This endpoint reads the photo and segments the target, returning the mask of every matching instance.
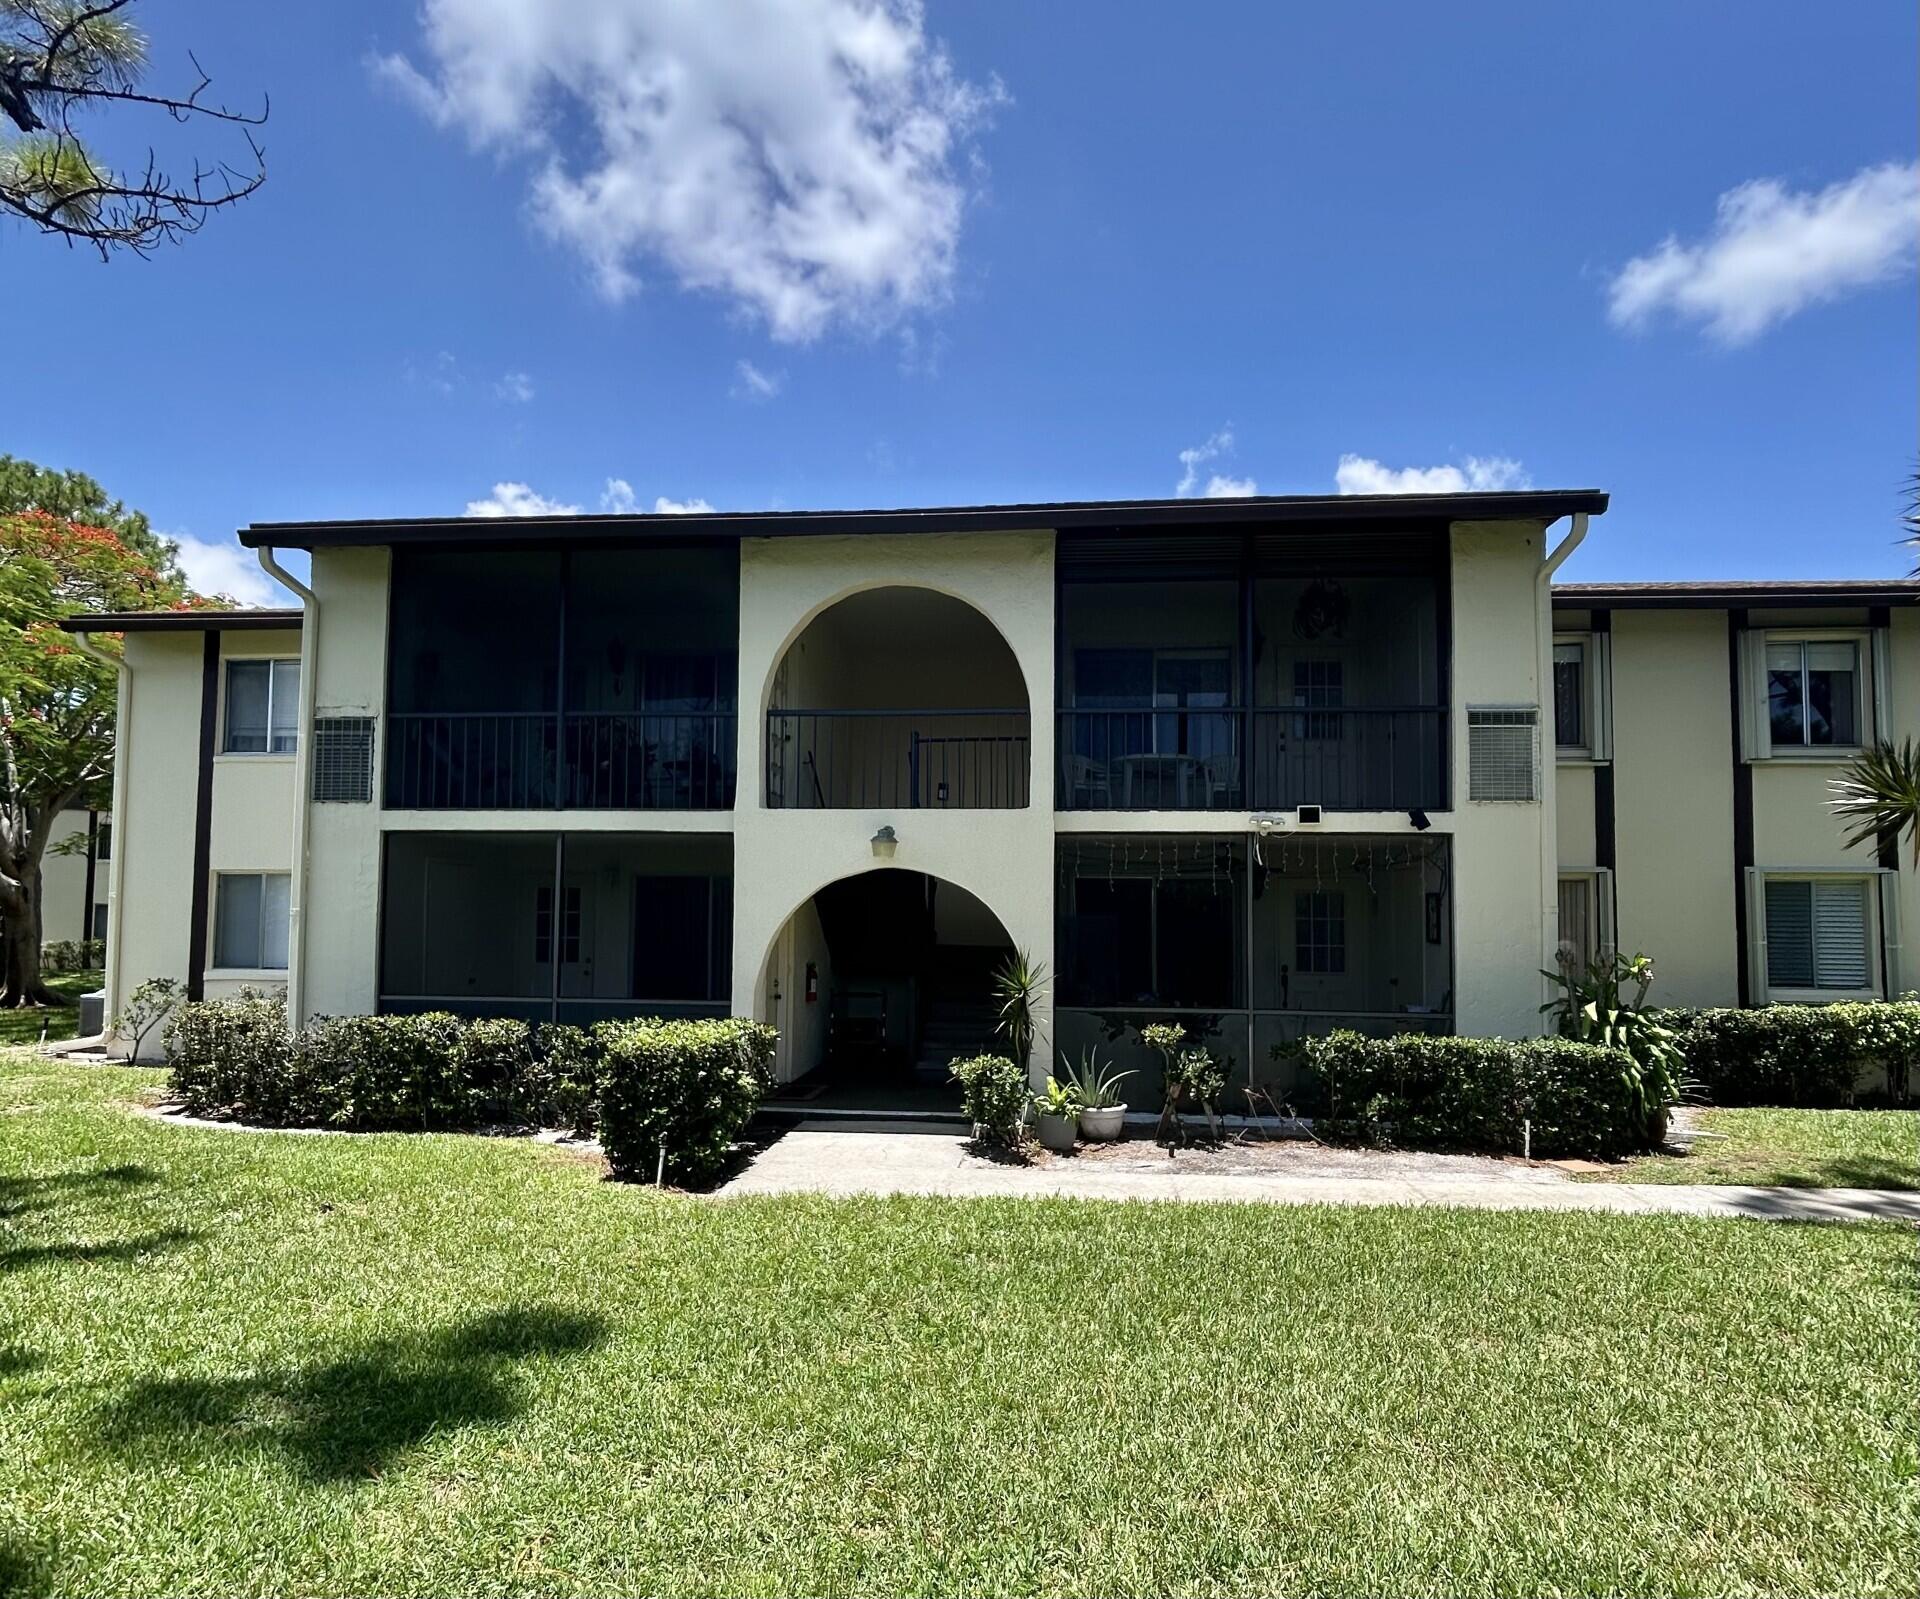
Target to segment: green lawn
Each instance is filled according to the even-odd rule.
[[[1920,1110],[1800,1110],[1752,1108],[1696,1111],[1702,1131],[1720,1136],[1699,1139],[1688,1155],[1654,1155],[1627,1161],[1590,1180],[1674,1184],[1748,1184],[1796,1187],[1854,1187],[1920,1190]]]
[[[188,1130],[129,1115],[124,1104],[153,1074],[52,1063],[0,1055],[0,1587],[73,1594],[750,1593],[788,1592],[1909,1594],[1920,1559],[1920,1319],[1909,1230],[1625,1216],[902,1199],[717,1202],[609,1184],[580,1159],[519,1142],[440,1136],[349,1138]]]
[[[38,1043],[44,1026],[48,1041],[77,1037],[78,1003],[80,996],[100,987],[104,974],[97,970],[53,975],[46,978],[47,986],[65,1000],[62,1006],[0,1011],[0,1046]]]

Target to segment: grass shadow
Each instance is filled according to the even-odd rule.
[[[598,1344],[606,1333],[602,1318],[543,1308],[519,1308],[485,1314],[434,1334],[384,1337],[345,1356],[240,1379],[150,1379],[132,1386],[103,1416],[99,1436],[107,1447],[126,1452],[157,1442],[172,1449],[271,1451],[313,1481],[337,1481],[377,1475],[395,1458],[441,1432],[467,1427],[501,1425],[520,1412],[521,1399],[504,1374],[514,1361],[576,1353]]]
[[[44,1547],[28,1544],[7,1536],[0,1536],[0,1599],[43,1594],[48,1591],[53,1563],[49,1552]]]
[[[110,1167],[65,1171],[43,1176],[0,1176],[0,1220],[10,1220],[23,1215],[50,1210],[61,1197],[90,1198],[104,1193],[153,1183],[159,1180],[159,1174],[148,1167],[128,1163]]]
[[[13,1246],[0,1251],[0,1276],[50,1263],[104,1262],[125,1263],[139,1260],[151,1253],[179,1247],[199,1235],[188,1229],[168,1228],[128,1238],[95,1243],[65,1242]]]

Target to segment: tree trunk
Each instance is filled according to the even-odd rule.
[[[38,861],[20,864],[16,885],[0,899],[0,1009],[61,1005],[63,1001],[44,984],[41,971],[41,874]]]

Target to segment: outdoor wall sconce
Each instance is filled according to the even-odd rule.
[[[889,824],[880,827],[873,836],[870,842],[874,856],[883,860],[893,858],[897,850],[898,840],[893,826]]]

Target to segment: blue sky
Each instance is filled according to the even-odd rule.
[[[923,13],[826,0],[671,6],[656,0],[469,0],[309,6],[144,0],[156,82],[180,78],[191,47],[231,99],[271,93],[266,189],[180,247],[108,264],[0,224],[13,396],[0,449],[92,473],[170,532],[220,547],[248,520],[457,513],[470,505],[813,507],[1168,495],[1177,489],[1295,493],[1424,481],[1604,487],[1615,495],[1569,578],[1872,576],[1905,571],[1896,519],[1916,449],[1916,13],[1904,0],[1715,4],[1048,5],[929,0]],[[194,545],[195,561],[246,597],[247,569]],[[664,84],[669,114],[633,111]]]

